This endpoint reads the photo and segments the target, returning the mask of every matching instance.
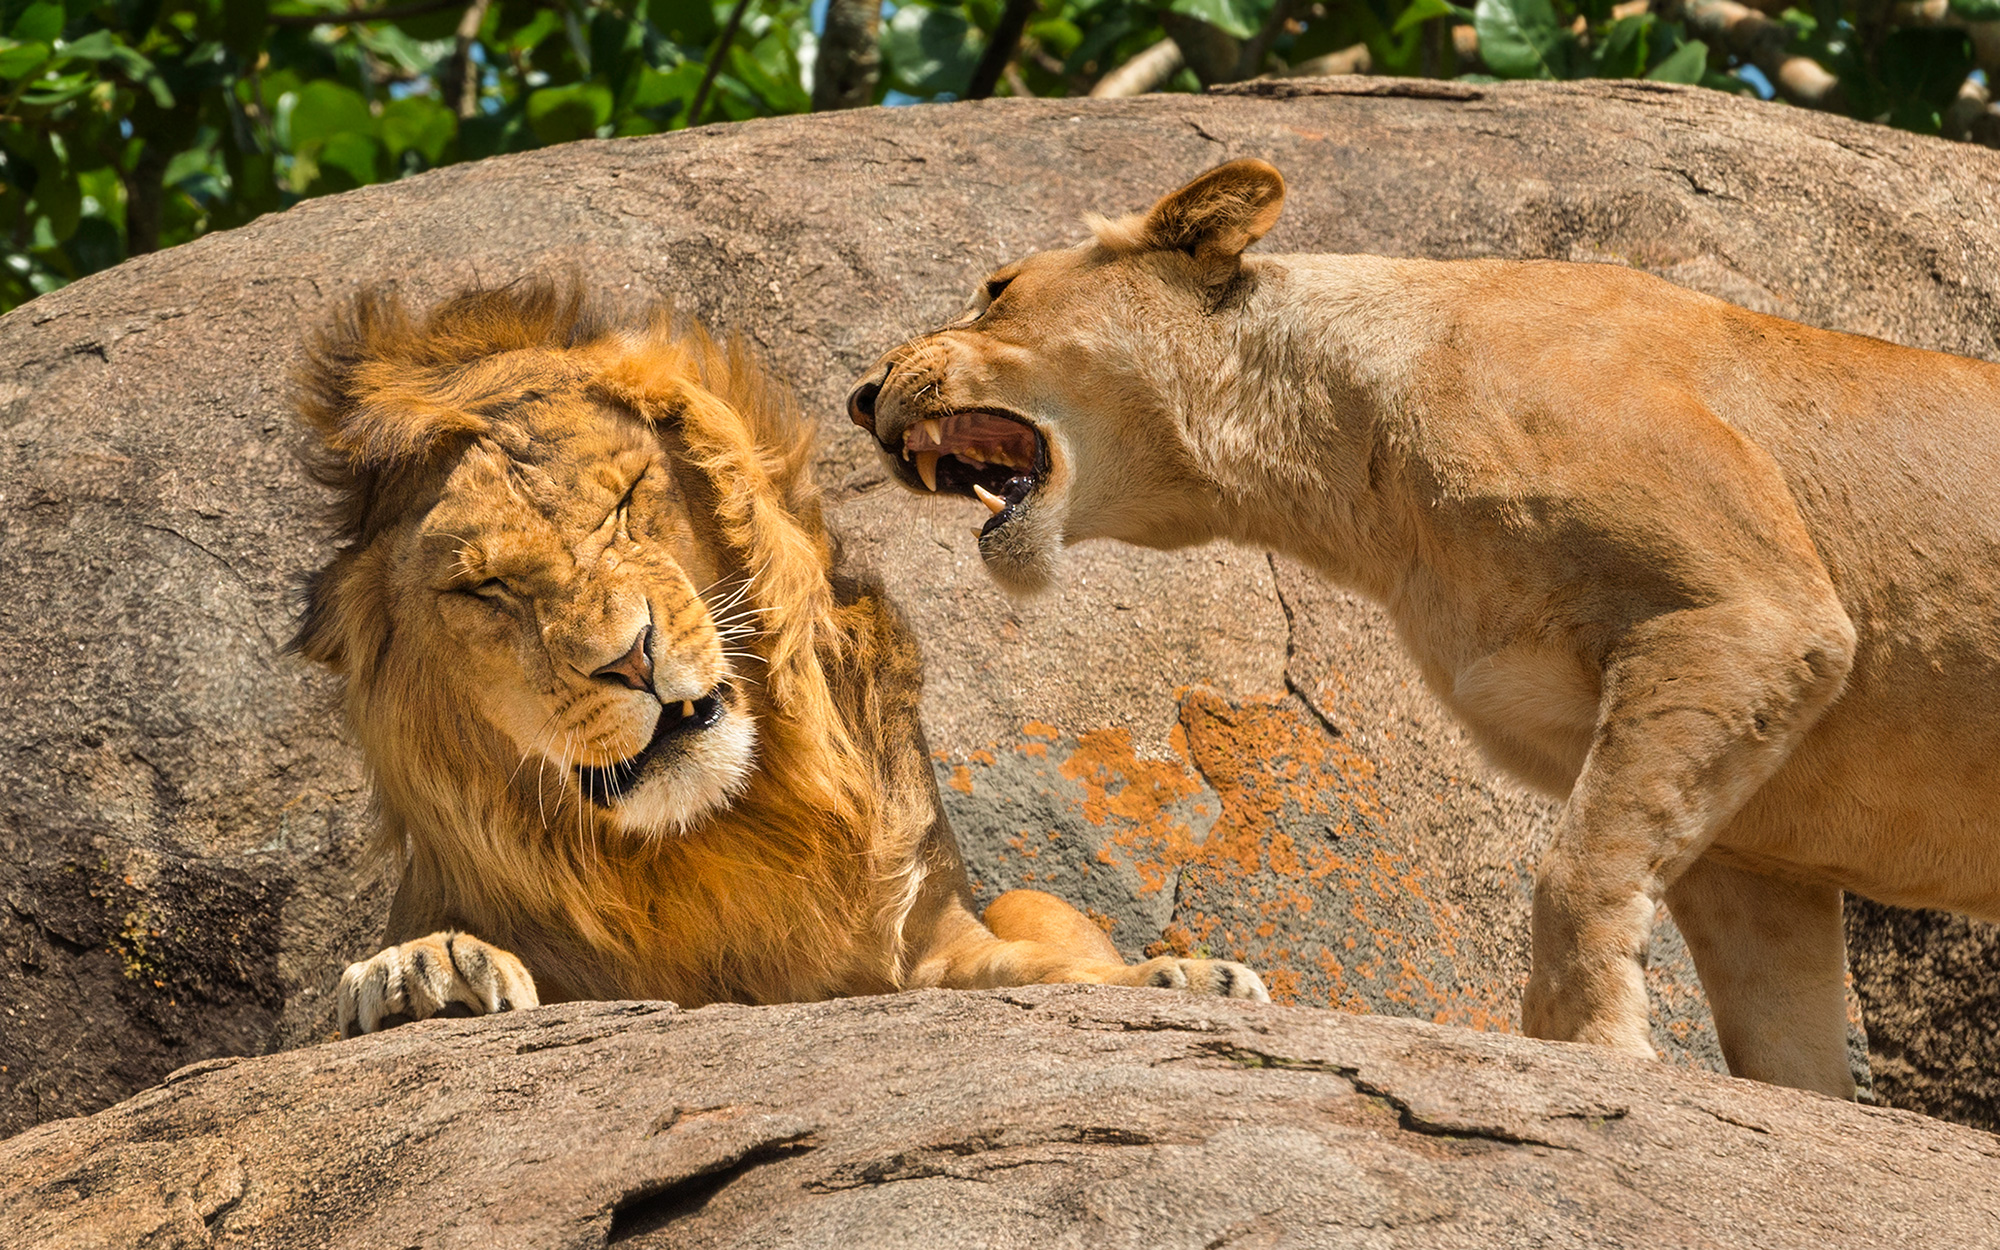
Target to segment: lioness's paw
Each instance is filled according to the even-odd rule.
[[[343,1037],[353,1037],[395,1025],[438,1016],[470,1016],[539,1006],[532,978],[520,961],[508,952],[463,933],[442,932],[384,949],[369,959],[350,965],[341,977],[337,997],[338,1020]]]
[[[1122,983],[1133,985],[1186,990],[1193,993],[1268,1002],[1269,995],[1258,974],[1248,966],[1231,961],[1183,958],[1167,956],[1153,959],[1128,969],[1129,976]]]

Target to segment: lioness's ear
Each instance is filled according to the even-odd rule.
[[[1136,225],[1136,240],[1149,249],[1182,251],[1209,266],[1230,269],[1244,250],[1270,230],[1280,217],[1285,193],[1283,179],[1275,168],[1262,160],[1244,159],[1221,165],[1157,202]]]

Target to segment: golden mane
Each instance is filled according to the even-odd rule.
[[[405,877],[391,926],[414,934],[455,925],[498,941],[556,974],[556,997],[670,996],[687,1004],[724,998],[771,1000],[821,997],[859,981],[889,989],[904,975],[896,944],[855,939],[899,922],[915,847],[880,844],[884,782],[863,728],[882,711],[885,687],[913,701],[918,671],[910,650],[877,594],[863,586],[837,599],[830,576],[832,550],[808,470],[811,429],[738,341],[724,344],[658,310],[637,331],[620,329],[573,284],[539,281],[464,293],[418,319],[386,291],[357,296],[314,344],[299,377],[299,408],[317,438],[314,474],[337,492],[341,550],[310,582],[294,648],[345,675],[349,721],[363,745],[381,813],[376,849],[401,859]],[[578,793],[552,824],[501,735],[446,695],[440,669],[453,660],[394,639],[390,585],[371,571],[371,548],[434,500],[442,476],[465,449],[481,442],[519,449],[524,436],[508,415],[515,406],[557,393],[585,397],[624,419],[647,423],[705,487],[721,558],[760,624],[745,645],[765,664],[751,695],[762,743],[746,789],[727,806],[680,836],[638,840],[614,827]]]

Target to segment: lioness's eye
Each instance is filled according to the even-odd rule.
[[[488,601],[497,601],[504,598],[512,592],[503,579],[493,578],[472,586],[462,588],[463,592]]]

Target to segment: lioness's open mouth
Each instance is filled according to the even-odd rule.
[[[664,704],[652,738],[642,750],[626,760],[606,766],[576,766],[582,792],[597,804],[608,806],[621,798],[639,782],[652,763],[676,748],[689,738],[714,726],[722,718],[729,686],[719,685],[699,699]]]
[[[1011,520],[1038,486],[1048,467],[1047,445],[1037,430],[1026,421],[1009,415],[977,411],[915,421],[903,434],[902,459],[913,464],[917,475],[930,491],[975,496],[993,513],[981,531],[989,534]]]

